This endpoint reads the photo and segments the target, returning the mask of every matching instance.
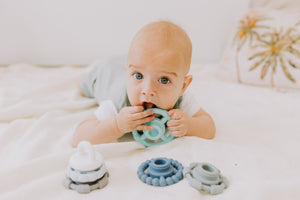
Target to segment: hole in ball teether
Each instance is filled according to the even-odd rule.
[[[143,135],[143,131],[141,130],[137,130],[137,132],[141,137]]]
[[[155,118],[162,119],[164,117],[161,115],[156,113],[154,114]]]
[[[202,168],[206,171],[210,172],[214,172],[214,170],[211,166],[207,165],[203,165]]]

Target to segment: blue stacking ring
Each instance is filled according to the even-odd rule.
[[[174,184],[181,180],[183,177],[183,168],[182,164],[175,160],[166,158],[158,157],[160,158],[154,158],[150,160],[148,160],[142,163],[138,168],[137,174],[140,180],[149,185],[158,186],[165,186]]]

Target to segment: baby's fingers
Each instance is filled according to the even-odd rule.
[[[185,132],[181,131],[174,131],[170,133],[175,137],[183,137],[185,134]]]
[[[136,127],[136,130],[153,130],[153,127],[151,126],[144,125],[140,125]]]
[[[180,120],[170,120],[167,122],[167,126],[169,127],[178,126],[182,124],[182,121]]]
[[[169,129],[172,133],[173,135],[173,132],[181,131],[185,128],[184,127],[183,125],[181,125],[177,126],[169,127]]]
[[[154,111],[152,110],[148,110],[144,111],[141,112],[137,113],[136,113],[131,116],[132,118],[132,120],[137,120],[145,118],[154,114]]]
[[[142,106],[130,106],[132,107],[127,107],[127,111],[130,115],[131,114],[139,113],[144,110],[144,107]]]
[[[139,119],[135,121],[134,120],[135,124],[140,125],[146,123],[150,121],[153,121],[155,118],[155,116],[153,115],[150,116],[145,118]]]
[[[178,109],[173,109],[168,112],[168,113],[171,117],[173,120],[177,120],[181,119],[183,115],[183,111]]]

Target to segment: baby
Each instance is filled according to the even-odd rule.
[[[78,125],[73,136],[72,144],[75,148],[81,140],[86,140],[94,144],[106,143],[111,142],[119,138],[125,134],[134,130],[151,130],[154,128],[143,124],[155,119],[153,111],[144,109],[156,107],[167,110],[172,119],[166,123],[172,135],[176,137],[189,136],[195,136],[208,139],[212,139],[215,134],[215,126],[213,120],[209,114],[202,109],[200,103],[193,98],[193,93],[186,91],[192,80],[192,75],[188,75],[191,62],[192,50],[192,45],[190,39],[183,29],[173,23],[165,21],[160,21],[151,23],[143,27],[135,36],[132,41],[128,54],[125,66],[120,69],[116,69],[107,67],[97,68],[91,73],[95,77],[102,72],[107,71],[101,80],[89,80],[93,84],[102,82],[102,86],[97,87],[92,85],[88,92],[81,88],[83,95],[90,97],[96,97],[92,92],[96,92],[102,88],[103,94],[99,103],[99,107],[94,114],[90,115]],[[104,80],[112,74],[119,77],[105,85]],[[122,83],[122,77],[124,77],[125,84]],[[109,95],[105,98],[106,93]]]

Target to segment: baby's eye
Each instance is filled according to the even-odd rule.
[[[170,81],[168,78],[164,77],[160,79],[159,78],[159,82],[163,84],[168,84]]]
[[[134,73],[134,77],[139,80],[143,78],[143,75],[140,73]]]

